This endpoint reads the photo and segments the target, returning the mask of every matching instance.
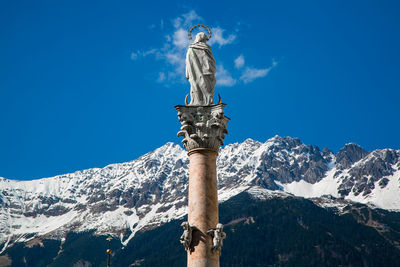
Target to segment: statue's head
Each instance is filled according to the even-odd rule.
[[[199,32],[198,34],[197,32],[194,43],[200,42],[204,42],[204,43],[209,40],[208,39],[207,35],[203,32]]]
[[[222,230],[223,229],[223,225],[220,223],[219,222],[216,226],[216,229],[221,229]]]

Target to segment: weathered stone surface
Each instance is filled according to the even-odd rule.
[[[218,207],[216,161],[217,152],[209,149],[194,149],[188,153],[190,158],[189,175],[189,186],[188,221],[190,225],[194,227],[192,234],[192,240],[190,249],[188,252],[188,267],[198,267],[219,266],[219,261],[220,251],[213,253],[212,250],[213,245],[211,236],[207,234],[208,230],[215,227],[218,222]]]
[[[190,226],[188,222],[184,222],[180,225],[183,227],[184,231],[180,238],[180,241],[183,245],[186,251],[189,251],[191,247],[192,237],[192,233],[193,227]]]
[[[213,252],[217,252],[218,250],[220,253],[223,245],[223,241],[226,237],[226,233],[223,230],[223,224],[219,223],[216,226],[216,228],[210,229],[210,230],[206,232],[213,237],[213,245],[212,250]]]
[[[227,129],[227,122],[230,120],[224,114],[224,110],[225,104],[218,104],[210,106],[186,106],[178,105],[174,107],[178,112],[178,117],[181,124],[182,124],[181,129],[178,133],[178,137],[182,136],[183,138],[182,142],[187,151],[197,148],[205,148],[218,151],[220,146],[224,145],[223,140],[228,132]]]

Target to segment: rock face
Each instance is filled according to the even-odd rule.
[[[250,185],[257,185],[269,189],[276,190],[280,189],[279,185],[275,182],[286,183],[290,183],[302,180],[312,184],[318,182],[324,177],[334,158],[334,154],[327,150],[321,151],[318,147],[310,145],[306,146],[297,138],[284,137],[284,138],[277,136],[264,143],[262,143],[249,139],[240,144],[231,144],[221,151],[218,160],[219,174],[220,179],[219,184],[222,187],[227,186],[242,185],[244,181],[248,181]]]
[[[188,182],[188,158],[186,153],[179,145],[169,143],[131,162],[110,165],[103,168],[90,169],[54,177],[30,181],[17,181],[0,178],[0,244],[4,244],[0,251],[17,240],[26,241],[38,236],[43,236],[62,239],[68,231],[81,231],[95,229],[97,234],[112,233],[118,234],[122,243],[126,245],[138,231],[152,228],[176,218],[181,218],[186,215]],[[254,187],[287,192],[299,196],[310,198],[332,195],[329,199],[325,198],[321,205],[334,205],[348,201],[354,201],[373,204],[381,208],[400,210],[400,151],[391,149],[378,150],[367,152],[357,145],[348,144],[336,154],[325,148],[321,151],[317,146],[306,145],[296,138],[275,136],[264,143],[248,139],[241,143],[231,144],[220,150],[217,161],[219,201],[224,201],[235,195]]]
[[[361,193],[363,197],[369,195],[375,188],[377,181],[380,188],[384,188],[388,185],[389,181],[388,177],[394,175],[399,169],[399,151],[388,149],[378,150],[368,153],[354,164],[346,171],[343,172],[340,170],[334,175],[343,181],[339,187],[339,193],[343,196],[348,196],[352,192],[356,197]]]
[[[352,143],[349,143],[337,153],[336,158],[337,165],[338,169],[345,169],[350,167],[350,166],[364,157],[368,154],[364,149],[356,144]]]

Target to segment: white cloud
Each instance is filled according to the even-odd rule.
[[[174,28],[178,29],[179,28],[187,28],[191,27],[194,23],[194,22],[198,23],[203,21],[203,18],[198,15],[194,10],[191,11],[182,15],[178,17],[173,20],[173,24]]]
[[[268,74],[272,67],[267,68],[263,69],[258,69],[250,67],[246,67],[242,74],[240,78],[244,83],[248,83],[251,82],[256,79],[259,78],[266,76]]]
[[[218,65],[217,70],[216,77],[217,81],[217,85],[222,86],[230,87],[235,85],[236,83],[236,79],[234,79],[231,75],[223,66],[224,65]]]
[[[259,69],[252,67],[246,67],[242,73],[240,80],[244,82],[245,84],[253,81],[258,78],[261,78],[266,76],[271,70],[272,69],[277,66],[278,63],[279,62],[274,59],[273,58],[271,66],[267,68]],[[235,61],[235,66],[236,64],[236,59]]]
[[[180,49],[187,48],[190,42],[189,41],[187,31],[181,28],[180,28],[174,32],[173,37],[173,44]]]
[[[221,47],[225,45],[230,44],[236,39],[236,35],[232,34],[231,34],[226,38],[223,37],[223,34],[225,30],[219,27],[214,27],[216,28],[211,28],[212,36],[208,43],[209,45],[218,44],[220,48]]]
[[[239,56],[234,60],[235,68],[238,69],[242,68],[243,67],[245,63],[244,57],[245,56],[241,55]]]
[[[163,82],[166,78],[166,76],[164,72],[159,72],[159,75],[157,81],[159,82]]]
[[[149,55],[156,54],[158,50],[156,49],[149,49],[151,50],[143,51],[137,51],[136,53],[134,52],[131,53],[131,60],[135,60],[134,61],[140,58],[143,58],[148,56]]]
[[[157,49],[149,49],[151,50],[144,51],[142,54],[143,57],[145,57],[149,55],[155,54],[157,51]]]
[[[176,71],[181,72],[182,72],[182,75],[184,75],[185,61],[185,57],[181,55],[178,53],[171,51],[173,52],[168,52],[164,54],[165,60],[170,64],[176,67]]]

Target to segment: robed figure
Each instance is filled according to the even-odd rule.
[[[201,32],[196,35],[194,42],[190,44],[186,56],[186,77],[189,81],[191,86],[190,93],[191,100],[189,104],[193,106],[200,105],[207,106],[213,104],[214,89],[216,82],[215,74],[216,72],[216,67],[215,60],[212,54],[210,46],[206,42],[208,39],[205,33]]]

